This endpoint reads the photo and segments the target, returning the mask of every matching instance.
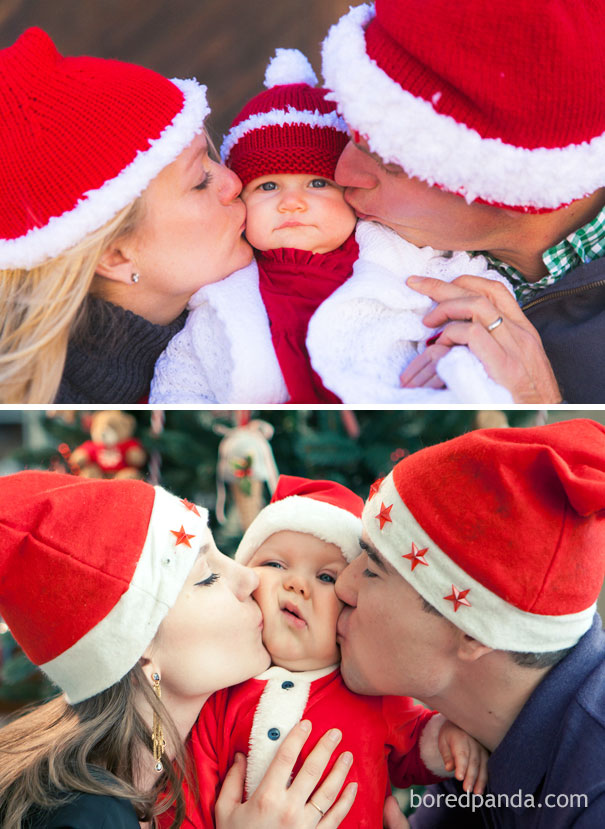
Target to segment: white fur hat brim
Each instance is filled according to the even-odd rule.
[[[347,510],[326,502],[303,496],[293,495],[270,504],[261,511],[245,532],[235,555],[235,560],[244,565],[248,564],[256,550],[272,535],[281,531],[293,531],[312,535],[327,543],[336,544],[342,551],[343,555],[348,562],[352,561],[360,552],[359,542],[362,528],[361,520]]]

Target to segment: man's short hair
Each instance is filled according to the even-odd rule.
[[[552,668],[568,655],[574,646],[564,649],[539,653],[529,652],[503,651],[511,657],[515,664],[525,667],[539,669]],[[445,618],[437,609],[421,596],[424,611],[440,617]]]

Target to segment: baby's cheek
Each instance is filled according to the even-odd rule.
[[[263,251],[271,248],[270,233],[271,229],[267,221],[261,221],[257,215],[257,211],[249,207],[247,212],[245,236],[247,240],[255,249]]]

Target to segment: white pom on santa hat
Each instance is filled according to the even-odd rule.
[[[277,48],[275,55],[270,61],[266,70],[264,84],[267,89],[275,86],[300,83],[305,83],[313,87],[317,85],[318,80],[310,63],[304,54],[298,49]]]

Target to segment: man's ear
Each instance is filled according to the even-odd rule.
[[[133,284],[132,275],[137,271],[133,261],[123,249],[114,243],[105,249],[95,269],[97,274],[111,280],[127,284]]]
[[[457,655],[462,661],[473,662],[492,652],[493,648],[487,646],[470,636],[464,633],[462,630],[458,629]]]

